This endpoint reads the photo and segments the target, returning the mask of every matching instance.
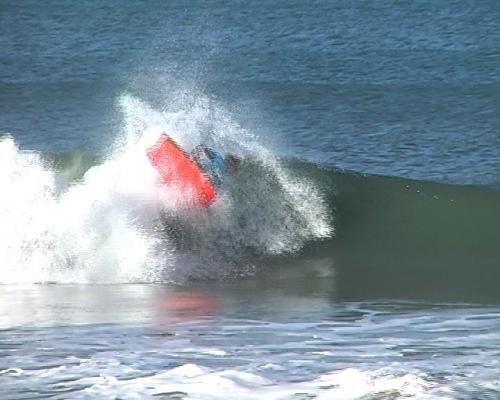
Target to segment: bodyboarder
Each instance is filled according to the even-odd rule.
[[[156,144],[146,150],[149,160],[160,176],[164,184],[173,185],[184,200],[195,205],[207,207],[216,200],[217,190],[221,188],[225,177],[229,174],[233,174],[239,169],[240,159],[232,154],[228,154],[224,157],[212,149],[204,145],[197,145],[190,154],[185,151],[172,139],[167,134],[162,133]]]

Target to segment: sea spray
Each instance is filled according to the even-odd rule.
[[[146,103],[131,95],[123,95],[120,99],[126,122],[125,130],[128,144],[143,146],[154,143],[158,136],[158,130],[160,126],[184,148],[189,150],[201,143],[213,148],[222,153],[233,153],[243,159],[243,169],[221,190],[219,203],[203,216],[208,216],[211,232],[219,222],[222,229],[230,235],[229,242],[241,241],[243,246],[256,246],[258,252],[273,253],[291,252],[301,247],[308,240],[328,237],[334,233],[330,214],[322,195],[313,182],[297,176],[283,166],[278,158],[272,151],[260,144],[257,137],[239,124],[223,107],[207,96],[183,92],[178,95],[172,95],[173,104],[163,111],[156,111]],[[177,102],[182,98],[182,108]],[[196,219],[204,220],[197,214]],[[196,225],[200,228],[201,222]]]
[[[3,195],[0,201],[0,215],[2,222],[0,252],[2,263],[0,283],[64,282],[103,283],[124,282],[180,281],[190,278],[216,278],[252,273],[257,259],[260,255],[294,252],[309,240],[327,237],[333,233],[330,216],[320,193],[312,183],[287,171],[273,153],[258,143],[257,138],[239,125],[229,113],[206,96],[196,94],[186,102],[186,93],[182,97],[185,107],[176,106],[159,111],[137,97],[125,94],[118,100],[124,116],[123,133],[117,137],[115,146],[103,162],[90,168],[83,177],[61,189],[59,177],[65,173],[50,166],[40,154],[19,149],[12,137],[0,142],[1,161],[0,182]],[[241,169],[220,191],[216,202],[208,210],[188,207],[174,190],[161,182],[145,156],[146,149],[153,144],[161,132],[166,132],[188,151],[201,142],[223,153],[232,152],[243,160]]]

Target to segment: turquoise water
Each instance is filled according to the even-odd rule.
[[[499,6],[493,1],[346,2],[153,2],[3,2],[0,6],[0,393],[2,399],[138,398],[201,399],[495,399],[500,391],[498,376],[500,225],[500,132]],[[241,170],[227,181],[210,210],[186,208],[174,189],[161,186],[143,154],[163,130],[188,150],[201,143],[242,157]]]

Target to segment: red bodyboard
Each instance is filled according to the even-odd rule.
[[[155,145],[147,150],[147,155],[151,163],[159,173],[164,183],[176,186],[180,193],[187,201],[201,206],[208,207],[215,199],[216,195],[216,191],[215,187],[196,162],[167,135],[163,132]]]

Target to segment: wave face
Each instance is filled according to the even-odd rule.
[[[488,187],[451,185],[389,177],[358,174],[294,162],[294,169],[329,188],[327,197],[330,210],[335,218],[336,236],[326,241],[311,243],[294,259],[295,269],[288,262],[286,268],[295,272],[297,281],[308,280],[310,287],[330,291],[339,297],[351,299],[378,298],[410,298],[497,301],[499,297],[496,283],[500,277],[500,192]],[[281,261],[273,260],[270,264],[279,265]]]
[[[0,251],[2,262],[0,283],[69,282],[95,283],[128,282],[181,281],[189,277],[210,278],[251,273],[255,268],[254,258],[264,255],[292,253],[311,240],[330,236],[333,231],[332,222],[322,194],[311,181],[298,177],[282,165],[272,152],[257,143],[255,138],[235,123],[223,109],[202,96],[191,97],[184,95],[181,111],[159,112],[139,99],[126,94],[119,99],[124,118],[123,133],[106,159],[84,172],[87,163],[78,157],[61,162],[49,162],[47,156],[19,149],[12,137],[5,137],[0,142],[0,186],[3,194],[0,200]],[[241,172],[219,195],[218,201],[208,211],[185,208],[175,191],[160,184],[145,155],[145,150],[154,143],[161,131],[167,131],[183,148],[190,149],[200,142],[251,161],[242,166]]]

